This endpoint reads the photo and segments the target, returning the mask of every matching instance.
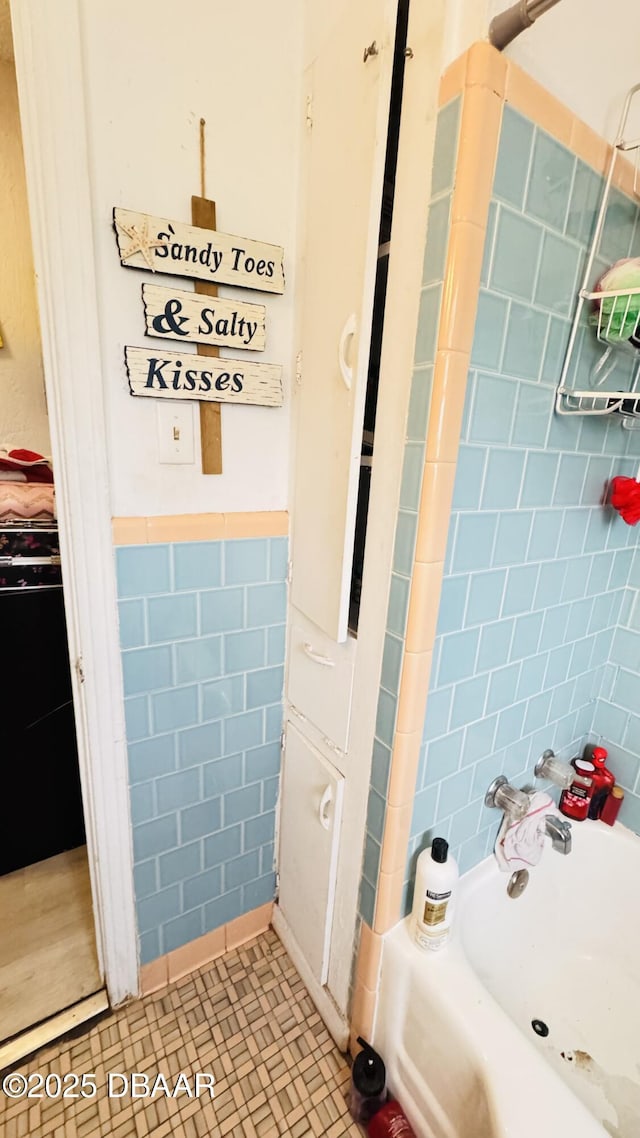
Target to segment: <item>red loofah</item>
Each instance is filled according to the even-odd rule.
[[[612,479],[610,500],[612,505],[628,525],[636,525],[640,519],[640,483],[632,478],[624,476],[617,476]]]

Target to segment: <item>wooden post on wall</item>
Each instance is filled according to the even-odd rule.
[[[222,474],[222,464],[221,404],[212,402],[200,402],[200,422],[202,465],[202,474]],[[194,226],[216,230],[216,202],[205,197],[205,120],[200,118],[200,150],[201,196],[192,195],[191,221]],[[218,286],[200,280],[195,280],[195,293],[218,296]],[[198,355],[219,357],[219,348],[208,345],[198,345]]]

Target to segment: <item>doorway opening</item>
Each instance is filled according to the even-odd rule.
[[[0,828],[0,911],[4,915],[0,935],[0,1054],[9,1041],[103,989],[87,851],[62,574],[41,347],[16,78],[8,4],[3,0],[0,24],[0,230],[2,234],[3,268],[0,288],[0,620],[3,629],[5,661],[2,696],[3,750],[3,816]]]

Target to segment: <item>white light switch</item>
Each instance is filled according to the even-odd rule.
[[[193,405],[187,402],[177,402],[157,403],[158,456],[160,464],[194,464],[194,438]]]

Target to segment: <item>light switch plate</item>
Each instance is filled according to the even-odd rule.
[[[158,459],[161,464],[193,464],[195,460],[194,451],[194,428],[193,405],[188,402],[174,402],[173,400],[166,403],[158,403],[156,407],[158,443]]]

